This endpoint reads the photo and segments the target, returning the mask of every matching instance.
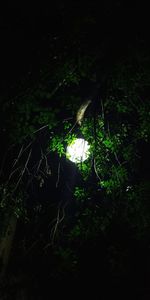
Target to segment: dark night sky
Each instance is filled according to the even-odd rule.
[[[141,41],[148,41],[148,18],[144,4],[140,5],[132,3],[129,4],[122,1],[107,1],[89,1],[85,2],[71,1],[69,3],[61,1],[57,1],[48,7],[36,3],[36,7],[27,6],[22,4],[16,5],[6,4],[4,9],[1,9],[0,23],[1,49],[0,59],[1,73],[1,85],[5,90],[23,76],[31,77],[29,73],[38,71],[42,62],[49,54],[49,48],[52,37],[59,35],[62,39],[74,29],[74,23],[76,20],[90,15],[95,17],[96,22],[94,28],[88,28],[89,32],[86,37],[87,41],[92,43],[91,37],[95,36],[100,43],[103,39],[110,40],[111,47],[115,47],[116,52],[118,48],[123,48],[130,42],[139,40]],[[82,27],[81,30],[84,35],[84,30]]]

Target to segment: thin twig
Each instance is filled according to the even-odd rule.
[[[101,179],[97,171],[95,159],[94,157],[94,170],[97,177],[101,182]]]
[[[34,141],[33,141],[29,143],[23,151],[22,154],[32,145]]]
[[[38,173],[43,159],[40,159],[39,164],[38,162],[38,166],[36,172],[37,173]]]
[[[28,164],[32,151],[32,149],[31,149],[28,156],[24,167],[21,173],[21,175],[13,191],[13,193],[14,193],[18,186],[24,174]]]
[[[104,108],[102,99],[101,98],[101,102],[102,112],[102,117],[104,121]]]
[[[17,157],[14,161],[13,165],[12,166],[13,169],[17,163],[23,152],[23,146],[21,146],[21,148]]]
[[[34,130],[33,134],[38,132],[49,126],[48,124],[46,125],[45,125],[41,127],[35,131]]]
[[[64,207],[65,209],[65,205],[62,209],[62,216],[60,219],[60,206],[58,209],[57,215],[56,222],[54,226],[51,231],[51,235],[52,237],[51,236],[52,244],[53,244],[55,237],[57,229],[60,223],[64,220],[65,215],[65,211]]]
[[[53,243],[57,229],[58,228],[59,220],[60,208],[58,208],[57,216],[55,225],[54,226],[51,231],[51,233],[52,239],[51,237],[52,243]]]
[[[45,164],[46,174],[49,174],[49,167],[48,160],[45,154],[44,153]]]
[[[17,168],[10,173],[7,183],[8,184],[11,178],[14,174],[15,173],[22,167],[19,167]]]
[[[116,161],[117,161],[120,166],[121,164],[115,151],[114,153],[114,157],[115,155]]]
[[[58,187],[60,176],[60,163],[59,161],[58,168],[57,176],[56,189]]]
[[[65,82],[67,80],[64,78],[61,82],[60,81],[52,91],[49,96],[50,99]]]

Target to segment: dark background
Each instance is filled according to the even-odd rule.
[[[110,50],[107,56],[107,62],[114,55],[120,55],[122,51],[128,51],[128,48],[131,43],[139,46],[143,46],[147,47],[149,43],[149,25],[148,8],[144,2],[140,3],[121,1],[112,1],[92,1],[80,2],[76,1],[64,2],[58,1],[46,7],[40,3],[34,6],[21,3],[15,4],[9,4],[2,8],[0,14],[0,20],[1,52],[0,56],[1,74],[1,84],[4,89],[10,86],[23,76],[30,78],[31,74],[38,72],[41,64],[49,58],[51,50],[51,45],[58,37],[62,39],[59,47],[63,46],[65,37],[79,34],[80,37],[83,36],[83,40],[87,45],[87,47],[92,47],[93,43],[106,44],[105,47]],[[95,24],[87,25],[82,26],[82,19],[87,16],[95,18]],[[75,28],[78,24],[79,29]]]

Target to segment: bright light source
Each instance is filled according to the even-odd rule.
[[[69,145],[68,145],[66,154],[67,158],[73,162],[78,163],[85,161],[89,156],[90,152],[89,151],[90,146],[89,146],[88,142],[83,139],[79,138],[74,141]]]

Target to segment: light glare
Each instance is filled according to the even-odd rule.
[[[66,155],[68,159],[75,163],[79,163],[84,161],[88,158],[90,153],[89,150],[90,146],[89,146],[88,142],[83,139],[79,138],[80,139],[77,139],[69,145],[67,146],[67,150]]]

